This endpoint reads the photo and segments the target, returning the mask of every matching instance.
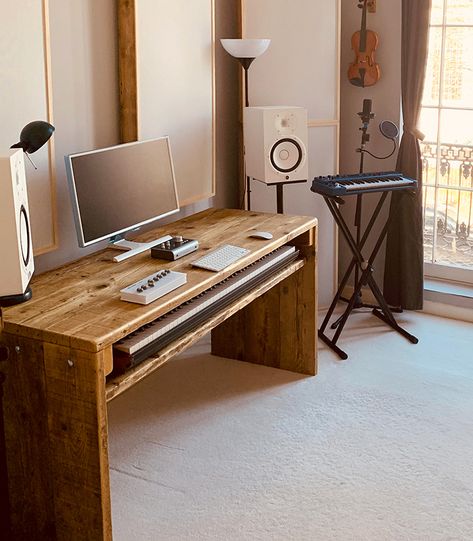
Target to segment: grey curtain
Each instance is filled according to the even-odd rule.
[[[418,139],[422,137],[417,127],[420,111],[427,57],[429,21],[430,17],[431,0],[402,0],[402,33],[401,72],[403,127],[403,133],[400,145],[396,169],[407,176],[418,180],[419,188],[417,192],[407,191],[393,192],[390,209],[390,227],[388,231],[383,293],[389,304],[407,309],[422,309],[423,303],[423,235],[422,212],[422,168],[420,148]]]

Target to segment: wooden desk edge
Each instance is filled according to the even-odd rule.
[[[61,333],[30,326],[28,320],[18,323],[8,319],[8,308],[3,314],[2,323],[4,332],[10,334],[38,340],[83,351],[94,353],[104,350],[110,347],[118,340],[162,314],[140,318],[131,326],[122,325],[113,332],[102,336],[98,339],[87,338],[79,332],[71,333]],[[307,233],[308,236],[303,245],[313,245],[316,241],[317,218],[313,217],[297,216],[299,218],[308,220],[305,223],[286,233],[270,244],[262,244],[261,248],[270,245],[271,251]],[[241,260],[241,266],[232,269],[231,273],[223,271],[215,274],[215,278],[210,285],[217,283],[225,278],[236,270],[252,263],[262,255],[255,251],[255,256],[250,255]],[[166,312],[185,301],[180,298],[177,302],[172,302]],[[194,296],[202,292],[204,288],[192,292],[187,298]],[[102,250],[92,255],[96,256],[106,250]],[[187,217],[182,221],[187,221],[192,217]],[[205,214],[209,211],[204,211],[198,214]],[[78,261],[92,257],[90,255]],[[66,266],[73,264],[69,262]]]

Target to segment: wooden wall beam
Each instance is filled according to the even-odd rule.
[[[119,77],[119,103],[120,125],[120,143],[126,143],[138,140],[137,101],[137,79],[136,56],[136,34],[135,11],[135,0],[117,0],[118,20],[118,55]]]

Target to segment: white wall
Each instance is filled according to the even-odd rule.
[[[401,0],[377,1],[377,12],[373,14],[368,13],[367,27],[378,33],[380,42],[376,55],[376,61],[380,66],[382,75],[380,81],[374,86],[363,88],[356,87],[350,84],[347,77],[348,65],[356,59],[351,47],[351,36],[355,31],[360,29],[361,11],[354,2],[342,1],[342,51],[341,74],[341,122],[340,145],[340,174],[358,173],[360,154],[354,151],[360,146],[361,136],[361,121],[356,112],[362,111],[363,99],[372,99],[374,111],[376,115],[370,126],[371,139],[367,146],[368,150],[378,155],[386,155],[392,148],[391,142],[380,134],[378,127],[380,120],[389,119],[399,125],[400,114],[401,24]],[[366,155],[364,171],[369,172],[394,170],[397,152],[391,159],[379,161]],[[341,238],[339,246],[339,273],[340,279],[352,257],[345,242]],[[365,223],[370,217],[379,195],[374,194],[363,197]],[[342,212],[352,225],[356,197],[346,198],[347,202],[342,208]],[[382,283],[384,260],[384,245],[375,264],[375,273],[378,283]],[[380,216],[378,223],[382,224],[384,217]],[[368,243],[368,252],[372,245]],[[375,229],[372,234],[376,237]]]
[[[242,5],[243,36],[249,38],[271,38],[272,42],[264,55],[256,59],[249,72],[249,101],[251,106],[272,105],[302,106],[308,110],[309,139],[308,146],[309,177],[307,183],[284,186],[284,213],[314,216],[318,218],[318,298],[320,307],[328,306],[334,294],[336,267],[336,232],[332,218],[322,198],[309,190],[313,176],[335,174],[338,166],[338,131],[339,109],[338,91],[339,67],[339,2],[332,0],[243,0]],[[253,210],[276,212],[276,189],[256,181],[252,181],[251,205]]]
[[[20,132],[25,125],[37,119],[49,120],[47,85],[47,50],[44,35],[43,4],[42,0],[23,0],[19,2],[2,2],[0,21],[0,115],[2,126],[0,133],[0,148],[3,156],[12,144],[20,140]],[[54,222],[54,208],[52,194],[52,186],[54,182],[53,165],[50,159],[51,144],[46,144],[33,155],[32,159],[38,168],[33,167],[29,160],[25,159],[30,218],[33,244],[35,253],[43,253],[55,247]],[[24,47],[27,39],[30,46]]]
[[[50,23],[52,86],[54,115],[57,176],[57,205],[59,240],[58,250],[35,258],[36,274],[79,258],[103,247],[104,242],[87,249],[79,249],[73,220],[64,165],[64,155],[85,150],[113,145],[119,142],[116,0],[50,0]],[[237,198],[238,164],[238,122],[238,65],[217,49],[217,194],[214,200],[206,200],[186,208],[181,214],[190,214],[211,206],[233,206]],[[237,0],[218,0],[216,4],[217,14],[217,38],[223,32],[227,36],[237,32],[238,24]],[[177,219],[175,215],[168,221]]]
[[[59,245],[58,250],[35,258],[36,271],[40,272],[80,257],[94,250],[79,249],[71,209],[63,159],[64,155],[85,150],[118,144],[118,105],[116,19],[115,2],[111,0],[96,1],[92,0],[50,0],[50,29],[52,88],[54,123],[56,128],[55,141],[57,176],[57,206]]]

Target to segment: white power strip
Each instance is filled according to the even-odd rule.
[[[121,300],[146,305],[165,295],[171,291],[183,285],[187,282],[187,273],[165,270],[159,270],[121,290]]]

